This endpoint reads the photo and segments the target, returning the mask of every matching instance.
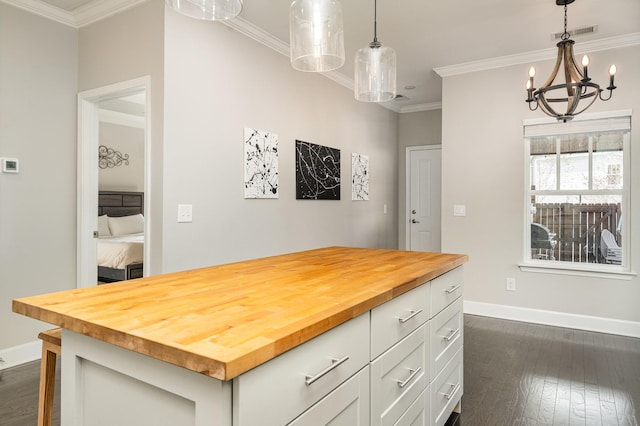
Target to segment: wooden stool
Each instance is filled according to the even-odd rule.
[[[38,338],[42,340],[42,352],[40,378],[38,412],[38,426],[50,426],[52,423],[53,401],[54,397],[56,364],[57,355],[61,355],[61,328],[40,332]]]

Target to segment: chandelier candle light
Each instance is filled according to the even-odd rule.
[[[355,70],[354,93],[355,98],[359,101],[368,102],[382,102],[394,99],[396,95],[396,54],[394,49],[382,45],[377,38],[377,1],[374,0],[374,37],[372,42],[368,45],[358,50],[355,57]]]
[[[243,7],[242,0],[166,0],[166,3],[179,13],[196,19],[212,21],[217,20],[226,20],[235,17],[241,13]]]
[[[290,58],[293,68],[300,71],[313,72],[326,72],[342,67],[345,61],[343,17],[341,3],[337,0],[294,0],[290,7]]]
[[[556,0],[556,5],[564,6],[564,32],[558,45],[558,56],[553,71],[545,83],[538,89],[534,88],[535,67],[531,67],[529,71],[529,79],[526,84],[527,94],[527,102],[531,111],[535,111],[539,107],[546,114],[556,118],[560,121],[566,122],[587,109],[599,98],[604,101],[609,100],[615,87],[614,83],[614,77],[617,70],[614,64],[609,69],[610,78],[609,85],[606,90],[610,91],[605,99],[602,95],[603,89],[589,78],[588,73],[589,57],[585,55],[582,59],[582,71],[577,67],[573,54],[574,41],[570,39],[570,35],[567,30],[567,5],[573,3],[575,0]],[[558,84],[553,84],[560,69],[562,64],[566,83]],[[557,103],[566,104],[566,108],[564,112],[554,109],[552,105]]]

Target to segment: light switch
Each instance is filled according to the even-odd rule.
[[[188,223],[192,222],[192,205],[190,204],[179,204],[178,207],[178,223]]]
[[[18,173],[19,171],[19,162],[17,158],[2,158],[0,159],[2,166],[2,172],[5,173]]]
[[[461,217],[466,216],[466,205],[454,205],[454,210],[453,215],[456,216]]]

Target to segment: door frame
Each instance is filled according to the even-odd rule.
[[[151,80],[149,75],[77,93],[78,94],[77,178],[77,279],[76,286],[80,288],[93,286],[97,276],[97,253],[96,240],[93,235],[97,229],[99,171],[98,166],[99,124],[99,102],[121,97],[145,90],[144,175],[144,208],[145,214],[144,275],[147,276],[150,266],[150,246],[152,238],[150,231],[151,227],[150,207],[151,203],[150,155],[151,143],[151,109],[150,94]]]
[[[427,145],[406,147],[405,162],[405,204],[405,250],[411,250],[411,226],[409,226],[411,205],[411,187],[410,183],[411,175],[411,153],[413,152],[427,150],[433,150],[438,149],[442,151],[442,145]],[[439,207],[442,211],[442,206]]]

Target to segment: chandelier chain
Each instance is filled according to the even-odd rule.
[[[568,7],[566,2],[565,1],[564,8],[564,32],[561,38],[562,40],[566,40],[570,38],[570,35],[567,29],[568,18],[567,17],[567,11]]]

